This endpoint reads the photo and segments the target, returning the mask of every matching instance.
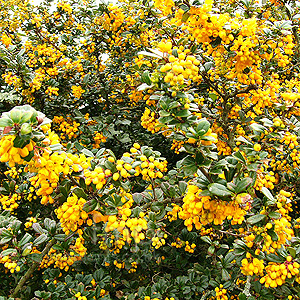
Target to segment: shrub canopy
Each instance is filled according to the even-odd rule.
[[[0,299],[77,299],[81,300],[102,299],[154,300],[207,299],[300,299],[300,245],[298,212],[300,163],[300,80],[299,2],[272,0],[262,5],[252,1],[195,0],[185,1],[126,1],[115,4],[98,4],[90,0],[45,1],[39,6],[31,5],[28,0],[0,0],[0,112]]]

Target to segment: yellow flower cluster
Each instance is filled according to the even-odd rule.
[[[0,256],[0,263],[2,263],[6,269],[7,269],[11,272],[9,273],[19,272],[20,270],[20,266],[18,266],[16,262],[12,261],[9,256]]]
[[[245,215],[250,208],[249,202],[252,197],[245,197],[246,202],[241,205],[236,201],[231,201],[229,202],[221,200],[213,200],[208,196],[202,196],[199,194],[203,191],[196,186],[191,184],[188,187],[187,193],[183,200],[183,205],[181,209],[178,213],[179,218],[185,220],[184,223],[188,230],[191,231],[194,223],[196,229],[199,230],[204,226],[210,223],[214,223],[215,225],[219,225],[223,223],[226,219],[231,220],[232,225],[238,224],[242,224]]]
[[[26,41],[25,46],[27,54],[30,59],[26,62],[29,67],[36,67],[39,65],[43,67],[50,65],[49,69],[51,71],[47,74],[51,76],[52,76],[51,73],[53,73],[53,77],[57,75],[57,68],[60,64],[58,64],[59,60],[62,58],[63,54],[60,50],[50,44],[51,43],[47,44],[46,43],[37,45],[30,41]],[[38,69],[38,72],[42,72],[42,71],[42,69]],[[44,71],[43,72],[45,72],[48,70],[48,66]],[[56,70],[54,73],[51,69]],[[52,38],[50,36],[50,43]]]
[[[158,0],[154,0],[154,4],[155,8],[159,9],[164,17],[172,13],[172,6],[173,8],[175,4],[173,0],[168,0],[162,1]]]
[[[31,227],[33,224],[37,222],[37,219],[33,217],[30,217],[28,221],[24,224],[25,228],[27,228],[27,229]]]
[[[120,207],[118,207],[118,215],[103,216],[99,219],[99,223],[101,221],[106,222],[105,232],[111,232],[117,230],[122,235],[116,241],[114,235],[110,236],[116,248],[111,250],[118,253],[125,243],[123,241],[131,242],[132,238],[138,243],[146,237],[142,231],[147,229],[147,222],[144,217],[144,213],[141,212],[139,218],[129,218],[131,215],[131,207],[133,203],[132,195],[122,190],[121,189],[120,194],[122,203],[125,203]],[[113,194],[112,197],[116,197]]]
[[[227,290],[223,288],[223,287],[222,283],[220,286],[215,288],[216,298],[214,299],[219,300],[227,300],[228,298],[227,294]]]
[[[293,162],[293,164],[292,164],[294,168],[299,168],[300,164],[300,152],[298,150],[294,149],[293,149],[290,155],[291,158]]]
[[[22,148],[17,148],[13,146],[14,140],[16,136],[12,135],[6,135],[1,138],[0,143],[0,161],[3,162],[8,162],[9,166],[14,168],[15,164],[23,164],[24,162],[23,158],[24,158],[29,155],[29,152],[32,151],[35,143],[31,140],[29,144]]]
[[[75,245],[70,246],[71,252],[69,253],[63,252],[65,253],[58,253],[58,251],[52,248],[50,250],[43,258],[43,259],[40,265],[40,268],[47,268],[52,265],[53,265],[54,268],[58,268],[62,270],[68,271],[70,266],[74,264],[77,261],[81,260],[82,258],[85,254],[87,250],[84,246],[83,243],[83,238],[77,238],[75,242]],[[75,254],[77,253],[78,255]]]
[[[42,196],[41,203],[44,204],[51,203],[55,202],[51,195],[56,187],[57,187],[61,174],[66,175],[71,174],[74,170],[74,172],[78,172],[79,170],[86,169],[90,166],[90,157],[88,160],[83,154],[75,155],[70,153],[60,152],[62,153],[48,151],[47,152],[45,148],[44,151],[32,160],[30,162],[28,168],[29,171],[37,173],[37,174],[29,179],[31,183],[36,189],[36,193],[38,196]]]
[[[70,15],[72,13],[72,9],[70,5],[71,4],[69,4],[65,2],[61,2],[57,3],[57,8],[59,8],[66,12]]]
[[[154,249],[158,249],[162,246],[165,245],[166,242],[164,238],[160,238],[157,236],[155,237],[153,237],[152,240],[152,246],[156,248]]]
[[[7,72],[3,74],[2,73],[2,78],[4,78],[5,82],[9,85],[13,85],[15,88],[16,89],[18,90],[20,86],[21,79],[16,75],[15,75],[11,72]]]
[[[82,89],[81,86],[72,86],[72,91],[73,95],[75,98],[80,99],[82,95],[82,94],[86,91]]]
[[[83,207],[86,202],[86,200],[82,198],[78,199],[78,198],[74,193],[73,195],[68,197],[67,200],[62,206],[55,210],[55,212],[58,218],[59,219],[64,232],[68,235],[71,231],[75,232],[79,230],[80,230],[81,226],[85,223],[88,218],[88,214],[83,209]]]
[[[173,151],[177,154],[179,154],[179,151],[183,146],[185,142],[186,141],[178,141],[174,139],[173,139],[171,147],[171,150],[175,150]]]
[[[254,240],[257,234],[262,237],[262,241],[259,244],[259,249],[263,251],[268,254],[273,253],[283,245],[290,241],[294,235],[294,232],[292,228],[292,224],[290,222],[291,217],[288,215],[291,210],[291,203],[287,203],[290,201],[287,197],[291,197],[291,193],[281,190],[277,198],[277,202],[276,204],[278,208],[276,212],[282,215],[277,219],[270,219],[268,223],[263,226],[253,226],[254,233],[249,234],[244,238],[247,245],[251,249],[254,245]],[[276,235],[276,239],[274,239],[274,236],[268,233],[272,229]],[[267,214],[264,208],[260,213],[263,214]]]
[[[137,265],[138,267],[137,262],[131,262],[131,267],[128,271],[128,273],[135,273],[137,270]]]
[[[59,88],[52,87],[48,87],[45,92],[45,94],[49,94],[49,96],[55,95],[57,96],[59,95],[58,90],[59,92]]]
[[[114,265],[119,269],[121,269],[125,268],[125,262],[119,262],[116,260],[114,260]]]
[[[158,298],[151,298],[150,296],[146,296],[145,295],[144,300],[162,300]],[[164,300],[174,300],[176,299],[172,297],[170,298],[166,297]]]
[[[141,91],[132,90],[128,95],[129,99],[130,103],[129,101],[130,106],[137,106],[139,102],[143,100],[143,92]]]
[[[85,181],[86,185],[94,184],[98,190],[102,189],[103,187],[106,183],[106,177],[110,176],[111,175],[111,171],[110,170],[106,170],[104,171],[101,167],[97,166],[93,171],[86,169],[84,171]]]
[[[166,160],[162,161],[155,159],[155,157],[151,156],[147,158],[145,155],[141,155],[140,158],[141,164],[139,165],[135,168],[136,173],[133,175],[137,176],[141,174],[143,179],[145,180],[149,180],[149,178],[155,179],[156,178],[160,178],[164,177],[162,172],[166,172],[167,170],[167,162]]]
[[[261,166],[261,168],[257,170],[257,175],[256,180],[254,186],[255,189],[260,190],[261,190],[262,187],[265,187],[272,190],[273,188],[274,190],[274,183],[275,185],[277,181],[275,175],[273,171],[272,171],[269,172],[264,170],[268,167]]]
[[[216,125],[218,124],[214,123],[211,128],[214,133],[219,137],[217,140],[216,144],[219,156],[220,155],[229,155],[233,152],[232,151],[231,149],[226,142],[227,139],[228,141],[228,136],[223,132],[223,128]]]
[[[265,232],[261,234],[264,238],[264,243],[262,249],[264,251],[267,253],[276,251],[274,250],[279,248],[292,238],[294,235],[294,231],[293,231],[291,223],[288,221],[286,217],[282,217],[279,219],[277,219],[273,220],[274,224],[270,223],[269,222],[266,226],[265,231],[267,231],[267,229],[273,228],[278,237],[278,240],[276,241],[273,240],[272,237]]]
[[[292,262],[292,257],[287,255],[286,262],[281,264],[279,263],[269,262],[265,269],[265,270],[267,274],[263,277],[260,279],[260,283],[265,285],[266,288],[275,288],[285,283],[286,279],[287,278],[291,278],[299,274],[299,270],[300,266],[298,262]]]
[[[170,62],[164,65],[159,70],[164,73],[167,72],[164,78],[164,82],[170,83],[171,86],[175,86],[176,84],[180,84],[180,85],[184,84],[185,80],[198,81],[200,78],[198,74],[200,61],[196,59],[196,57],[192,55],[187,55],[189,49],[183,51],[177,48],[178,57],[173,56],[175,55],[170,55],[168,59]]]
[[[6,33],[2,33],[1,40],[1,41],[5,46],[7,48],[12,44],[12,40]]]
[[[113,247],[111,248],[110,246],[109,251],[115,253],[113,254],[117,254],[121,252],[120,251],[124,246],[126,243],[126,241],[121,237],[120,237],[117,239],[116,240],[114,235],[111,235],[111,240],[110,242]],[[107,245],[103,246],[99,249],[105,250],[107,249]],[[108,216],[107,217],[108,219]]]
[[[152,113],[150,109],[146,107],[144,112],[141,118],[141,123],[142,127],[146,129],[152,133],[155,133],[159,131],[159,127],[158,127],[160,124],[157,119],[154,111]]]
[[[139,243],[140,241],[145,239],[145,235],[142,231],[147,229],[148,228],[146,219],[142,217],[140,218],[128,218],[131,214],[131,209],[127,208],[119,210],[119,215],[120,215],[119,219],[118,216],[114,215],[108,217],[108,221],[106,225],[105,231],[107,232],[114,231],[116,228],[123,236],[124,240],[125,240],[129,243],[131,242],[132,238],[133,238],[136,243]]]
[[[297,146],[299,145],[299,144],[297,140],[297,135],[293,134],[289,133],[291,132],[286,132],[284,136],[280,141],[280,142],[285,144],[286,145],[291,149],[293,149]]]
[[[81,296],[81,292],[79,292],[74,295],[77,299],[78,300],[87,300],[87,297],[85,296]]]
[[[163,178],[163,172],[167,171],[167,161],[156,158],[152,155],[148,157],[142,154],[140,150],[141,146],[137,143],[134,143],[133,147],[130,150],[131,153],[124,153],[121,159],[115,161],[114,157],[108,157],[108,161],[115,164],[116,171],[112,174],[111,170],[106,170],[104,171],[100,168],[98,168],[99,175],[100,177],[96,182],[99,180],[105,182],[104,178],[112,176],[113,180],[116,181],[120,179],[125,179],[133,176],[137,176],[142,175],[143,179],[148,181],[152,179],[159,178]],[[96,174],[91,173],[86,175],[88,176],[92,175],[96,176]],[[89,179],[87,184],[92,181]],[[92,180],[94,184],[94,179],[92,179]]]
[[[65,269],[65,271],[68,271],[69,267],[69,266],[73,265],[76,261],[80,260],[81,258],[82,257],[78,256],[73,255],[76,253],[72,252],[69,255],[65,253],[58,253],[56,249],[51,248],[49,252],[44,256],[42,261],[40,265],[40,268],[47,268],[52,265],[53,265],[54,268]]]
[[[55,126],[55,129],[60,131],[63,133],[59,135],[61,139],[66,139],[66,135],[69,139],[75,138],[74,139],[78,136],[79,130],[78,128],[80,125],[81,124],[73,120],[69,117],[66,118],[62,116],[54,116],[53,121],[54,124],[59,124]]]
[[[14,211],[19,205],[17,201],[19,200],[20,201],[22,197],[16,193],[10,196],[8,196],[2,195],[0,193],[0,202],[2,206],[2,209],[5,210],[10,211]]]
[[[258,275],[263,276],[264,265],[264,261],[259,259],[255,257],[253,258],[251,254],[248,252],[247,251],[246,257],[241,262],[241,270],[244,275],[249,276],[247,275],[253,276],[254,274]]]
[[[106,30],[117,31],[121,25],[123,25],[125,17],[125,16],[122,11],[122,9],[117,6],[110,3],[107,7],[109,11],[109,14],[105,14],[105,18],[103,24],[103,25]]]
[[[100,144],[103,143],[105,143],[107,139],[107,137],[102,134],[103,133],[97,132],[95,130],[94,135],[94,141],[93,148],[97,149],[100,148]]]
[[[196,244],[193,243],[190,245],[189,241],[183,241],[179,238],[177,238],[176,241],[171,243],[172,248],[173,247],[180,248],[185,247],[185,251],[190,253],[194,253],[194,249],[196,248]]]
[[[17,169],[16,167],[13,167],[3,173],[5,174],[5,175],[15,179],[18,179],[19,178],[19,174],[22,173],[22,169],[21,168]]]

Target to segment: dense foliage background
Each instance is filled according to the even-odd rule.
[[[299,2],[275,0],[262,4],[250,0],[234,1],[212,0],[166,1],[126,1],[116,4],[98,4],[88,0],[46,1],[37,7],[24,0],[0,0],[0,111],[0,299],[128,299],[157,300],[202,299],[300,299],[299,177],[300,89],[299,75],[300,57],[299,23],[300,19]]]

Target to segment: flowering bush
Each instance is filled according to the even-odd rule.
[[[299,3],[294,1],[272,1],[262,4],[247,0],[237,1],[124,1],[120,5],[95,3],[89,0],[45,1],[37,7],[24,0],[0,0],[1,7],[0,38],[0,170],[0,299],[71,299],[75,300],[108,299],[172,300],[189,299],[300,299],[300,221],[298,203],[299,199],[300,149],[298,137],[300,133],[299,28]]]

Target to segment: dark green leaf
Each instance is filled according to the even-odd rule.
[[[252,225],[257,223],[265,219],[266,217],[266,215],[260,214],[256,215],[255,215],[247,219],[247,222]]]
[[[217,183],[213,183],[208,186],[208,189],[212,194],[223,197],[228,196],[230,196],[232,193],[224,185]]]

